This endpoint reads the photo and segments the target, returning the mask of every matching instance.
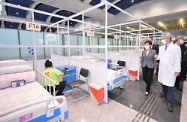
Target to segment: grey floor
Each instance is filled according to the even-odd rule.
[[[68,97],[67,100],[68,101],[69,117],[65,122],[132,122],[133,120],[136,116],[138,112],[120,103],[110,99],[108,104],[104,104],[98,105],[98,103],[90,96],[88,97],[75,103],[71,103],[70,101],[72,101],[72,98]],[[150,122],[157,122],[156,120],[150,119]]]
[[[145,91],[145,83],[142,81],[126,81],[125,84],[125,88],[122,90],[118,88],[113,90],[112,92],[109,92],[109,98],[114,100],[122,104],[123,105],[133,109],[137,111],[138,112],[136,116],[133,121],[137,121],[141,119],[142,120],[147,121],[151,118],[156,120],[160,122],[180,122],[180,114],[181,104],[182,92],[177,90],[175,90],[175,102],[174,111],[175,112],[171,113],[167,111],[166,101],[164,98],[160,98],[159,94],[161,91],[161,86],[157,81],[155,77],[153,84],[152,82],[151,91],[148,97],[144,95]],[[145,116],[149,118],[148,120],[146,120]]]

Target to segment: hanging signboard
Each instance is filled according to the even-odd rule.
[[[114,35],[114,39],[118,40],[120,37],[119,35]]]
[[[26,30],[39,31],[41,30],[41,25],[38,23],[26,22]]]
[[[86,35],[90,37],[94,37],[94,32],[92,31],[86,31]]]

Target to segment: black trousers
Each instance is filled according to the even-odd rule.
[[[181,70],[180,75],[176,77],[176,79],[175,86],[178,87],[180,86],[180,82],[182,81],[183,80],[181,79],[186,80],[186,71],[185,67],[186,69],[185,65],[186,67],[186,62],[181,62]]]
[[[146,85],[146,92],[149,92],[150,90],[151,83],[153,79],[153,78],[154,69],[153,68],[149,68],[146,66],[142,68],[143,70],[143,80],[145,81]]]
[[[182,61],[181,64],[181,78],[184,80],[186,80],[186,61]]]
[[[56,85],[55,90],[56,91],[58,91],[56,95],[58,96],[59,95],[64,95],[62,93],[66,86],[66,81],[63,81],[58,84],[60,85]],[[51,93],[53,93],[53,87],[51,86],[47,86],[47,90],[49,93],[51,88]]]

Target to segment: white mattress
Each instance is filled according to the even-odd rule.
[[[11,83],[12,81],[21,80],[25,80],[27,82],[31,82],[35,81],[35,72],[33,71],[26,71],[28,72],[24,72],[11,74],[0,75],[0,89],[11,87]]]
[[[22,65],[28,63],[26,61],[18,59],[13,59],[15,60],[6,60],[0,61],[0,67],[13,66],[18,65]]]
[[[113,74],[117,73],[117,71],[109,69],[107,70],[108,72],[107,76],[108,74],[108,84],[109,84],[114,81],[112,80],[115,79],[115,75]]]
[[[29,65],[14,65],[16,66],[12,66],[2,67],[0,69],[0,75],[8,74],[17,73],[29,71],[32,71],[34,69]]]
[[[21,87],[12,88],[8,88],[0,90],[0,98],[1,98],[0,102],[0,106],[1,114],[12,110],[18,107],[20,107],[24,105],[33,104],[31,103],[35,102],[48,99],[53,97],[37,82],[30,82],[32,83],[27,83],[27,84]],[[2,122],[14,116],[19,114],[23,115],[28,112],[27,111],[42,107],[43,107],[47,104],[43,103],[41,103],[39,104],[25,108],[7,115],[2,117],[0,117],[0,122]]]

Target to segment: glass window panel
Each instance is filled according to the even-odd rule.
[[[20,30],[20,44],[23,45],[29,45],[33,46],[33,33],[32,31],[28,31]],[[44,32],[35,32],[36,36],[35,39],[36,45],[42,45],[44,44],[43,33]],[[30,60],[30,54],[28,53],[28,49],[26,48],[21,48],[21,58],[25,60]],[[44,48],[37,48],[39,49],[36,49],[36,51],[33,51],[37,53],[37,59],[44,59]]]
[[[0,60],[5,60],[16,59],[20,59],[19,48],[0,48],[0,54],[1,52],[0,56]]]
[[[19,45],[18,40],[18,31],[17,30],[9,29],[0,29],[0,35],[1,39],[0,40],[0,44],[4,44],[9,45],[7,44],[12,45]]]
[[[0,40],[0,44],[11,45],[19,45],[18,40],[18,32],[17,30],[9,29],[2,29],[1,27],[0,31],[0,35],[1,39]],[[0,60],[4,60],[15,59],[19,59],[20,57],[19,48],[0,48],[0,54],[1,52],[0,59]]]

